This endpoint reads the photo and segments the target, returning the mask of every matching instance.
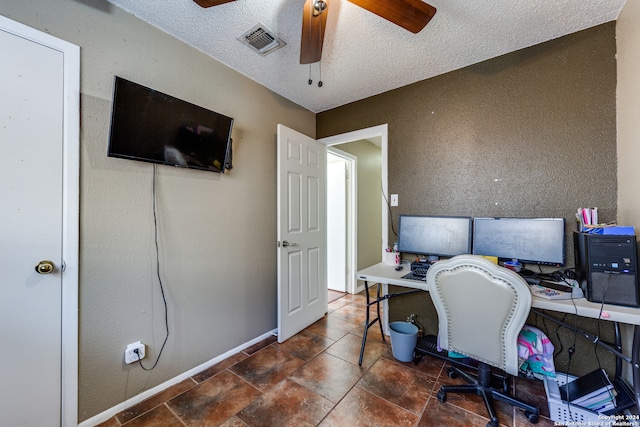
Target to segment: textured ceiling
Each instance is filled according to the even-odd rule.
[[[317,113],[457,69],[510,52],[617,19],[626,0],[432,0],[428,2],[437,8],[437,14],[419,34],[413,34],[345,0],[330,0],[322,59],[319,63],[304,65],[299,63],[303,0],[241,0],[206,9],[201,8],[192,0],[107,0],[112,3],[196,48],[299,105]],[[287,44],[263,57],[237,38],[260,22]],[[322,87],[316,85],[321,75]]]

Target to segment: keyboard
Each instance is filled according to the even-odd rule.
[[[542,298],[547,299],[572,299],[572,292],[561,291],[553,289],[540,285],[533,284],[529,284],[530,290],[533,296]]]
[[[402,276],[403,279],[407,279],[419,281],[426,281],[426,275],[416,275],[412,272]]]
[[[422,277],[426,276],[428,269],[429,268],[418,267],[420,268],[412,268],[412,274],[416,276],[422,276]]]
[[[584,295],[582,289],[577,284],[574,286],[570,286],[564,283],[554,282],[539,279],[531,280],[527,279],[532,295],[535,296],[546,299],[573,299],[582,298]]]

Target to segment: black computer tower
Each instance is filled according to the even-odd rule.
[[[640,307],[640,293],[638,288],[636,238],[632,235],[599,235],[574,232],[574,244],[576,279],[580,284],[587,299],[592,302],[611,304],[635,307]]]

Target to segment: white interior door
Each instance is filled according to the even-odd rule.
[[[326,145],[282,125],[277,126],[277,203],[278,277],[278,341],[282,342],[323,317],[327,309],[326,252]]]
[[[77,354],[63,357],[63,349],[77,351],[77,345],[63,348],[63,299],[70,297],[63,293],[63,267],[65,260],[73,263],[69,270],[77,272],[75,261],[64,258],[67,211],[65,186],[68,182],[67,170],[64,165],[66,140],[73,131],[67,128],[78,120],[65,120],[69,98],[77,99],[77,93],[70,95],[64,61],[69,60],[64,51],[51,46],[52,37],[3,19],[0,23],[0,146],[2,153],[0,160],[0,273],[0,340],[2,347],[0,355],[0,408],[3,425],[61,426],[77,424],[77,402],[73,396],[66,419],[63,398],[66,391],[77,395],[77,389],[66,382],[77,383]],[[69,359],[74,366],[67,372]],[[33,40],[41,35],[46,41]],[[77,318],[77,304],[73,315]],[[74,87],[78,90],[79,78]]]

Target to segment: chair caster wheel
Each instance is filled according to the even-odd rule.
[[[447,372],[447,374],[450,379],[454,379],[458,378],[458,374],[457,373],[453,368],[449,368]]]
[[[497,420],[493,421],[489,421],[486,426],[487,427],[499,427],[499,424]]]
[[[442,403],[446,402],[446,392],[439,390],[436,395],[437,399]]]
[[[534,424],[538,423],[539,419],[539,418],[538,414],[527,411],[525,411],[524,414],[527,418],[530,423]]]

